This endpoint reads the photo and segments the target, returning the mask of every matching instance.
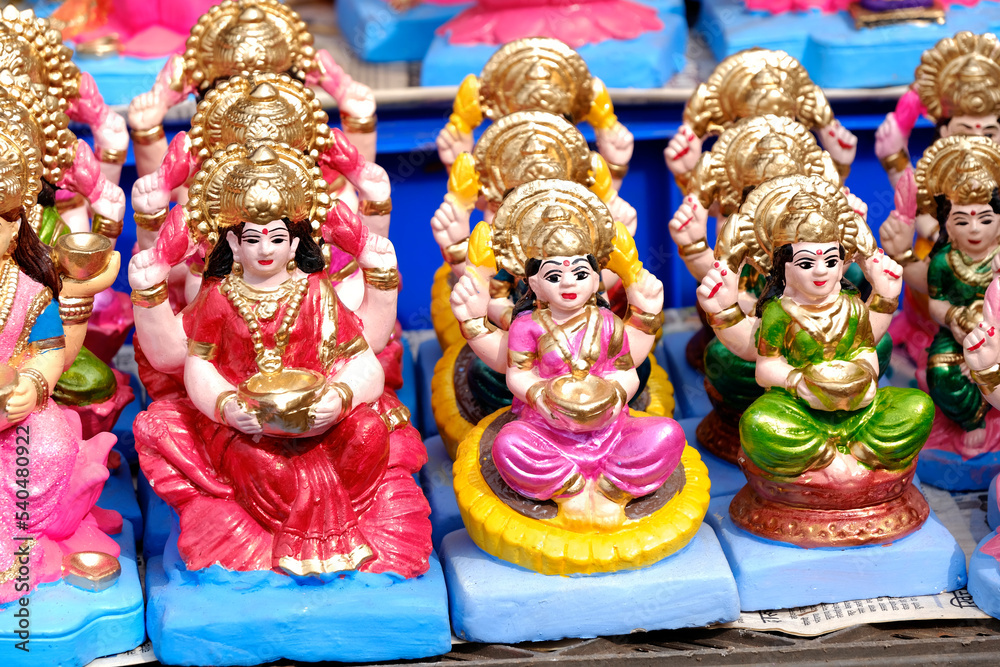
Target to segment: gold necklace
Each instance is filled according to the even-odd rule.
[[[16,263],[9,257],[5,260],[0,279],[0,329],[4,326],[10,313],[16,294],[19,273]]]
[[[270,321],[276,314],[281,302],[289,298],[295,285],[294,281],[289,280],[281,284],[277,289],[269,291],[255,288],[242,280],[235,282],[234,287],[242,297],[249,301],[258,321]]]
[[[264,346],[260,329],[260,324],[248,297],[244,295],[244,288],[260,293],[239,278],[230,274],[222,283],[219,290],[226,296],[245,322],[251,335],[256,357],[256,364],[261,372],[270,374],[280,372],[283,368],[282,358],[288,343],[290,330],[296,321],[303,298],[308,287],[308,279],[294,280],[290,279],[282,284],[283,289],[287,284],[287,289],[275,290],[285,294],[290,294],[288,306],[278,329],[275,334],[275,347],[270,349]]]

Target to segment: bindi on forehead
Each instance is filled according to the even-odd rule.
[[[567,266],[566,267],[570,266],[570,264],[569,260],[563,260],[563,266]]]

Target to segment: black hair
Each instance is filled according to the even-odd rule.
[[[786,285],[785,267],[793,259],[792,244],[785,244],[776,249],[773,256],[771,272],[768,276],[764,287],[755,307],[755,316],[760,318],[767,303],[771,300],[782,296]],[[857,287],[847,278],[842,278],[840,285],[842,290],[857,291]],[[839,255],[841,260],[845,260],[846,254],[844,246],[839,245]]]
[[[298,238],[299,242],[295,255],[295,261],[300,271],[309,274],[318,272],[326,269],[321,249],[311,234],[311,226],[308,220],[292,222],[285,216],[281,220],[285,223],[291,238]],[[237,238],[241,236],[246,223],[241,223],[225,230],[220,230],[220,238],[208,258],[204,274],[204,278],[223,278],[231,273],[234,259],[231,248],[226,240],[227,233],[231,231],[236,234]]]
[[[939,227],[939,235],[931,251],[929,256],[932,257],[936,254],[944,247],[950,243],[950,239],[946,227],[946,222],[953,206],[944,194],[934,195],[937,214],[936,216]],[[996,213],[1000,214],[1000,191],[996,188],[992,191],[989,203],[990,208]]]
[[[518,301],[514,307],[511,318],[511,322],[522,312],[534,309],[537,299],[533,291],[527,283],[528,278],[535,275],[539,272],[542,262],[542,260],[535,258],[529,258],[525,264],[525,280],[526,292]],[[601,272],[596,258],[593,254],[588,254],[586,257],[589,264],[596,274]],[[610,304],[600,293],[597,297],[597,306],[610,309]]]
[[[41,241],[27,219],[26,212],[23,207],[16,211],[11,211],[15,215],[4,214],[3,218],[10,222],[20,219],[15,246],[11,257],[21,270],[32,279],[50,289],[54,299],[58,300],[61,284],[61,279],[52,259],[50,247]]]

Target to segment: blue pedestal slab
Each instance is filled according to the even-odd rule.
[[[401,341],[403,349],[402,370],[403,386],[397,393],[397,397],[411,411],[411,421],[418,410],[419,403],[417,395],[419,387],[417,379],[414,358],[409,343],[405,337]]]
[[[996,31],[1000,26],[1000,3],[983,1],[971,8],[954,6],[948,10],[946,24],[902,24],[858,30],[848,12],[825,14],[818,11],[796,12],[774,15],[746,10],[743,0],[701,0],[701,11],[695,29],[703,35],[716,57],[720,60],[739,51],[756,46],[784,50],[801,62],[815,83],[822,87],[860,88],[910,84],[923,52],[941,40],[963,30],[979,33]]]
[[[987,518],[987,522],[990,528],[996,530],[1000,529],[1000,507],[998,507],[998,480],[1000,477],[996,477],[991,481],[988,493]]]
[[[147,562],[151,557],[163,554],[174,522],[178,520],[176,512],[163,500],[157,496],[149,503],[147,513],[145,517],[145,528],[143,536],[143,555]]]
[[[694,332],[683,331],[664,335],[655,348],[655,353],[658,363],[665,368],[674,387],[674,395],[676,404],[674,418],[678,420],[705,416],[713,409],[704,386],[704,376],[688,364],[686,358],[686,347]]]
[[[74,587],[61,580],[41,586],[30,595],[27,607],[22,607],[15,601],[0,609],[0,663],[6,667],[36,667],[54,665],[73,667],[85,665],[96,658],[130,650],[141,644],[145,637],[143,617],[143,599],[135,557],[135,541],[131,525],[126,521],[120,534],[113,537],[121,548],[120,562],[121,574],[117,582],[106,590],[96,593]],[[25,639],[14,633],[20,619],[14,616],[22,609],[28,609],[28,653],[15,647]]]
[[[996,532],[984,538],[978,545],[970,560],[967,587],[977,606],[984,612],[996,618],[1000,618],[1000,562],[995,558],[982,553],[981,550],[986,543],[997,536]]]
[[[420,395],[417,401],[417,419],[415,423],[425,438],[437,435],[438,429],[433,414],[431,403],[431,384],[436,363],[441,358],[443,353],[439,343],[436,338],[430,338],[419,345],[416,363],[417,386]]]
[[[453,532],[444,539],[442,554],[452,613],[452,625],[457,636],[475,642],[506,643],[626,634],[636,631],[700,626],[734,620],[739,616],[736,586],[717,539],[709,526],[702,525],[694,539],[681,551],[644,569],[588,576],[565,576],[543,575],[500,560],[484,552],[475,545],[465,530]]]
[[[135,536],[141,536],[143,532],[143,518],[138,504],[129,466],[122,456],[122,463],[116,470],[112,471],[110,477],[106,482],[97,503],[100,508],[118,511],[132,526]]]
[[[958,544],[932,511],[925,524],[916,532],[892,544],[860,547],[804,549],[756,537],[734,526],[728,512],[732,497],[717,497],[712,500],[705,520],[714,528],[731,566],[738,585],[741,608],[746,611],[790,608],[825,603],[885,596],[914,596],[956,590],[966,585],[965,556]]]
[[[688,30],[684,12],[684,3],[676,0],[661,0],[657,2],[642,2],[657,9],[658,15],[664,26],[661,30],[647,33],[631,40],[611,40],[577,47],[577,51],[586,62],[591,73],[612,88],[652,88],[662,86],[684,66]],[[489,59],[500,47],[493,45],[451,45],[445,35],[436,35],[422,64],[421,81],[422,86],[457,85],[470,73],[478,74]]]
[[[440,437],[434,436],[425,441],[429,461],[420,471],[419,480],[431,509],[432,539],[435,549],[439,551],[444,536],[456,530],[464,528],[453,485],[453,463],[448,455]]]
[[[315,578],[297,579],[270,571],[232,572],[216,566],[193,572],[186,570],[177,552],[177,532],[173,531],[163,556],[153,558],[146,567],[147,627],[157,660],[171,665],[251,665],[279,660],[368,662],[429,657],[447,652],[451,646],[445,582],[437,556],[432,556],[428,573],[408,581],[389,574],[343,573],[322,584]]]
[[[446,5],[423,3],[405,11],[400,12],[390,7],[386,0],[339,0],[335,6],[341,33],[348,44],[362,59],[372,62],[417,61],[424,57],[434,37],[434,30],[472,4],[466,3]]]
[[[746,484],[746,478],[739,466],[730,463],[716,456],[703,447],[697,440],[696,429],[702,418],[685,419],[678,422],[684,431],[688,444],[696,449],[699,453],[708,470],[709,478],[711,483],[710,492],[711,497],[724,496],[732,496]]]
[[[133,430],[133,424],[136,417],[144,408],[143,401],[144,392],[138,378],[130,374],[126,374],[135,397],[123,410],[111,431],[119,439],[115,447],[129,464],[138,464],[138,458],[135,448],[135,442]]]
[[[992,479],[1000,473],[1000,452],[982,454],[965,460],[957,453],[934,449],[923,449],[919,455],[917,467],[917,473],[924,482],[933,486],[950,491],[980,491],[988,488]]]

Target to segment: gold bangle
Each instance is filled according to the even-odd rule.
[[[655,335],[662,327],[664,319],[664,315],[662,311],[654,314],[644,312],[636,308],[629,303],[624,320],[624,324],[629,325],[638,330],[649,335]]]
[[[957,325],[964,331],[968,333],[975,327],[978,322],[972,321],[973,313],[969,307],[961,306],[951,306],[946,313],[945,322],[949,326],[953,324]]]
[[[392,210],[392,200],[389,198],[385,200],[377,201],[363,200],[359,202],[359,214],[363,216],[379,216],[389,214]]]
[[[134,144],[144,146],[153,144],[165,138],[165,133],[162,123],[147,129],[130,129],[130,136]]]
[[[143,308],[152,308],[166,302],[168,297],[168,290],[166,280],[150,288],[138,290],[133,290],[131,294],[131,300],[134,305]]]
[[[220,393],[216,400],[215,409],[215,421],[221,424],[228,424],[224,415],[224,409],[229,402],[238,398],[235,390],[227,390]]]
[[[398,270],[395,268],[366,268],[362,270],[364,283],[378,290],[386,291],[395,290],[399,287],[400,281]]]
[[[343,131],[352,133],[365,134],[374,132],[376,128],[377,117],[374,115],[366,117],[356,117],[350,116],[343,112],[340,113],[341,123]]]
[[[344,414],[348,413],[352,409],[354,397],[353,390],[344,382],[337,381],[329,383],[328,388],[336,393],[340,396],[342,404],[341,412]]]
[[[454,265],[462,263],[466,261],[468,254],[469,238],[467,237],[461,241],[450,245],[442,249],[442,254],[445,261],[450,265]]]
[[[93,296],[88,296],[74,297],[66,296],[60,298],[59,309],[60,317],[64,325],[72,325],[86,323],[92,314],[94,298]]]
[[[785,384],[785,389],[794,397],[798,398],[797,386],[801,380],[804,374],[802,370],[798,368],[793,368],[786,377]]]
[[[628,164],[621,165],[605,161],[612,178],[621,180],[627,175],[629,168]]]
[[[99,147],[97,153],[97,157],[100,162],[107,164],[121,165],[125,163],[127,156],[127,150],[122,150]]]
[[[987,395],[992,393],[1000,384],[1000,364],[995,363],[988,368],[981,371],[970,370],[970,375],[974,382],[980,387],[982,392]]]
[[[345,280],[356,272],[358,268],[358,265],[356,259],[351,259],[344,267],[335,273],[330,275],[330,280],[333,282],[341,282]]]
[[[167,217],[168,209],[164,208],[152,213],[142,213],[138,211],[134,211],[134,221],[137,227],[152,232],[157,232],[160,228]]]
[[[890,256],[890,258],[902,266],[905,266],[920,260],[915,254],[913,248],[910,248],[898,256]]]
[[[898,308],[898,297],[890,299],[884,297],[878,293],[874,293],[868,305],[869,311],[871,312],[890,315],[895,313]]]
[[[879,160],[886,172],[893,171],[900,173],[904,171],[907,167],[911,166],[910,156],[905,148]]]
[[[467,340],[472,340],[485,334],[489,333],[495,329],[485,316],[473,318],[459,322],[460,331],[463,337]]]
[[[706,237],[703,237],[693,242],[688,244],[678,246],[679,255],[683,258],[702,253],[709,250]]]
[[[525,400],[526,404],[533,409],[537,409],[538,400],[544,391],[546,383],[540,380],[529,387],[526,393]]]
[[[36,369],[32,368],[28,368],[18,371],[23,376],[27,376],[33,384],[36,392],[36,408],[43,407],[49,397],[50,393],[48,382],[42,373]]]
[[[706,313],[707,319],[710,326],[714,329],[719,330],[723,330],[733,326],[745,319],[745,315],[738,303],[730,306],[716,313]]]
[[[91,232],[102,235],[112,240],[117,239],[121,234],[123,230],[123,220],[113,220],[95,212],[92,221]]]

